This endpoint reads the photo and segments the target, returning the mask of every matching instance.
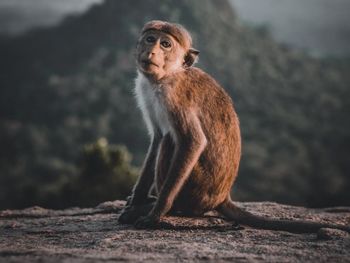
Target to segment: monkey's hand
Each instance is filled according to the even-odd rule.
[[[123,209],[119,218],[118,217],[118,222],[122,224],[131,224],[135,223],[136,220],[142,216],[144,216],[148,214],[153,207],[154,206],[154,202],[152,202],[147,204],[141,205],[131,205],[127,206]]]
[[[159,226],[160,221],[160,217],[156,216],[154,216],[151,214],[148,215],[143,217],[140,217],[134,224],[135,227],[139,229],[146,229],[155,228],[158,226]]]
[[[122,224],[132,224],[141,216],[135,207],[127,206],[129,207],[125,207],[122,211],[121,214],[118,219],[118,222]]]

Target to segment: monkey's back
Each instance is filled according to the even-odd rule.
[[[188,180],[178,196],[174,204],[174,209],[191,214],[200,214],[204,212],[215,208],[224,201],[231,189],[233,183],[237,175],[241,152],[241,141],[239,125],[239,121],[233,106],[232,100],[222,87],[211,77],[207,73],[197,68],[193,67],[186,70],[186,74],[182,74],[182,80],[178,83],[186,83],[186,85],[175,85],[177,96],[183,102],[181,106],[183,111],[187,111],[196,110],[202,129],[207,139],[207,145],[194,168]]]

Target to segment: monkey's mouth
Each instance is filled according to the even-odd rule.
[[[157,64],[150,60],[143,60],[141,61],[143,66],[145,67],[154,66],[159,67],[158,64]]]

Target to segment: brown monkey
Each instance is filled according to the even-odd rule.
[[[201,70],[192,66],[195,62],[199,52],[192,48],[192,42],[190,34],[180,25],[161,21],[152,21],[145,24],[138,42],[136,55],[138,72],[135,91],[136,97],[151,138],[151,142],[141,175],[133,190],[133,193],[119,219],[120,223],[135,223],[136,227],[151,227],[157,224],[161,217],[172,211],[190,215],[200,215],[211,210],[217,210],[227,217],[239,223],[266,229],[276,229],[297,232],[313,232],[322,227],[328,227],[349,230],[348,226],[321,224],[303,221],[275,220],[254,215],[238,207],[231,201],[230,191],[237,175],[241,154],[241,139],[238,119],[231,99],[215,80]],[[157,197],[152,199],[149,195],[152,188],[155,190]]]

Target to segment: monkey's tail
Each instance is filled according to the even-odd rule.
[[[302,220],[297,221],[285,219],[273,219],[261,216],[255,215],[237,206],[232,202],[231,198],[227,198],[216,210],[221,213],[228,218],[240,224],[249,226],[261,229],[286,231],[296,233],[313,233],[317,232],[321,228],[329,228],[338,229],[346,231],[350,233],[350,226],[335,224],[320,223]]]

